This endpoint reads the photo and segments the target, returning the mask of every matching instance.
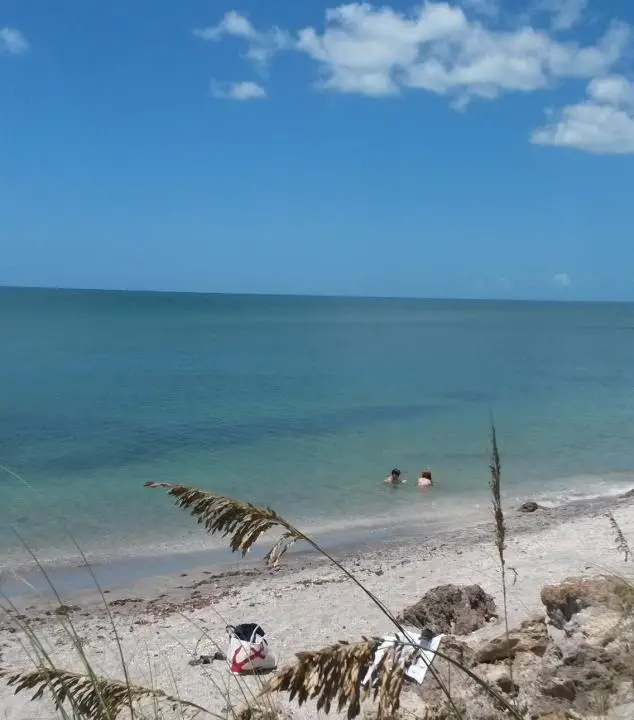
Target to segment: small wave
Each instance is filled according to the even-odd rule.
[[[556,479],[548,483],[548,488],[531,495],[530,499],[535,500],[545,507],[558,507],[573,502],[590,501],[604,498],[617,497],[634,487],[634,472],[628,471],[599,474],[585,474]],[[528,496],[519,499],[527,499]]]

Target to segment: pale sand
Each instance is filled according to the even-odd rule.
[[[216,648],[204,637],[204,633],[218,640],[222,650],[226,650],[225,624],[254,621],[263,625],[281,666],[292,661],[295,651],[318,648],[341,639],[354,640],[364,635],[379,635],[392,631],[389,622],[352,583],[335,568],[314,559],[290,558],[290,568],[271,574],[243,563],[239,574],[212,577],[209,572],[188,573],[187,579],[177,578],[154,579],[154,585],[109,592],[107,599],[129,600],[112,608],[132,680],[140,684],[156,686],[220,712],[226,704],[223,688],[229,686],[237,703],[242,693],[223,662],[191,667],[188,662],[194,655],[214,652]],[[613,498],[573,505],[521,517],[511,511],[507,512],[509,528],[507,563],[518,573],[510,572],[509,615],[511,626],[540,609],[539,588],[572,575],[600,573],[609,570],[627,574],[628,566],[615,548],[613,532],[604,512],[612,509],[625,534],[634,540],[634,500]],[[422,527],[420,537],[392,542],[339,556],[356,575],[395,612],[419,599],[429,589],[442,583],[480,583],[502,605],[499,569],[490,524],[425,541]],[[73,612],[73,621],[95,670],[105,676],[122,677],[120,661],[111,626],[91,598],[74,599],[83,609]],[[29,610],[40,638],[45,641],[58,667],[80,671],[82,667],[57,617],[44,617],[41,606]],[[0,687],[0,716],[6,720],[36,720],[55,717],[49,703],[30,703],[28,693],[15,697],[3,683]],[[11,631],[5,615],[0,632],[0,668],[30,667],[22,632]],[[316,710],[310,705],[301,709],[292,706],[295,717],[316,718]],[[480,636],[501,633],[501,619],[479,632]],[[186,609],[176,612],[163,609],[171,600]],[[251,677],[247,682],[256,693],[259,682]]]

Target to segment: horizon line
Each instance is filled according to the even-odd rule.
[[[163,295],[224,296],[237,297],[290,298],[304,298],[342,300],[405,300],[439,302],[490,302],[560,304],[633,304],[634,300],[611,300],[607,299],[589,300],[570,298],[536,298],[522,297],[514,298],[492,297],[408,296],[336,294],[308,292],[304,293],[216,291],[112,288],[99,288],[68,286],[22,285],[5,284],[0,282],[0,291],[5,290],[46,291],[76,293],[93,293]]]

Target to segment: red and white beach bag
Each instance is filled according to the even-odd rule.
[[[231,673],[238,675],[243,674],[251,674],[274,669],[276,666],[276,662],[265,638],[265,633],[260,625],[253,623],[245,623],[235,626],[227,625],[227,631],[229,635],[229,646],[228,659]]]

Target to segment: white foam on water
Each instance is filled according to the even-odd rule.
[[[422,491],[408,486],[397,490],[407,494],[407,503],[390,504],[387,499],[384,512],[363,516],[351,514],[340,517],[324,516],[300,518],[293,521],[303,531],[324,543],[334,542],[333,537],[347,543],[378,539],[393,532],[413,527],[418,531],[431,535],[441,531],[472,526],[490,519],[490,501],[486,487],[477,495],[434,494],[434,490]],[[546,486],[531,482],[504,495],[504,506],[510,510],[527,500],[534,500],[544,507],[555,508],[571,503],[618,496],[634,487],[634,473],[625,471],[593,475],[589,474],[558,478],[548,481]],[[203,530],[195,527],[175,536],[138,538],[117,538],[118,543],[103,543],[98,547],[83,548],[90,563],[94,565],[131,561],[144,558],[156,560],[162,557],[207,552],[215,554],[225,550],[227,557],[239,558],[235,555],[230,556],[224,538],[207,535]],[[70,537],[67,543],[37,551],[38,560],[45,568],[78,567],[84,563]],[[1,564],[5,570],[18,571],[33,567],[33,561],[26,551],[17,549],[2,553]],[[274,543],[278,534],[271,530],[257,544],[258,551]]]
[[[627,471],[593,475],[587,474],[555,479],[548,482],[548,488],[540,492],[535,493],[529,498],[546,507],[554,508],[574,502],[597,500],[601,498],[618,497],[634,487],[634,473]],[[529,499],[528,495],[523,499]]]

